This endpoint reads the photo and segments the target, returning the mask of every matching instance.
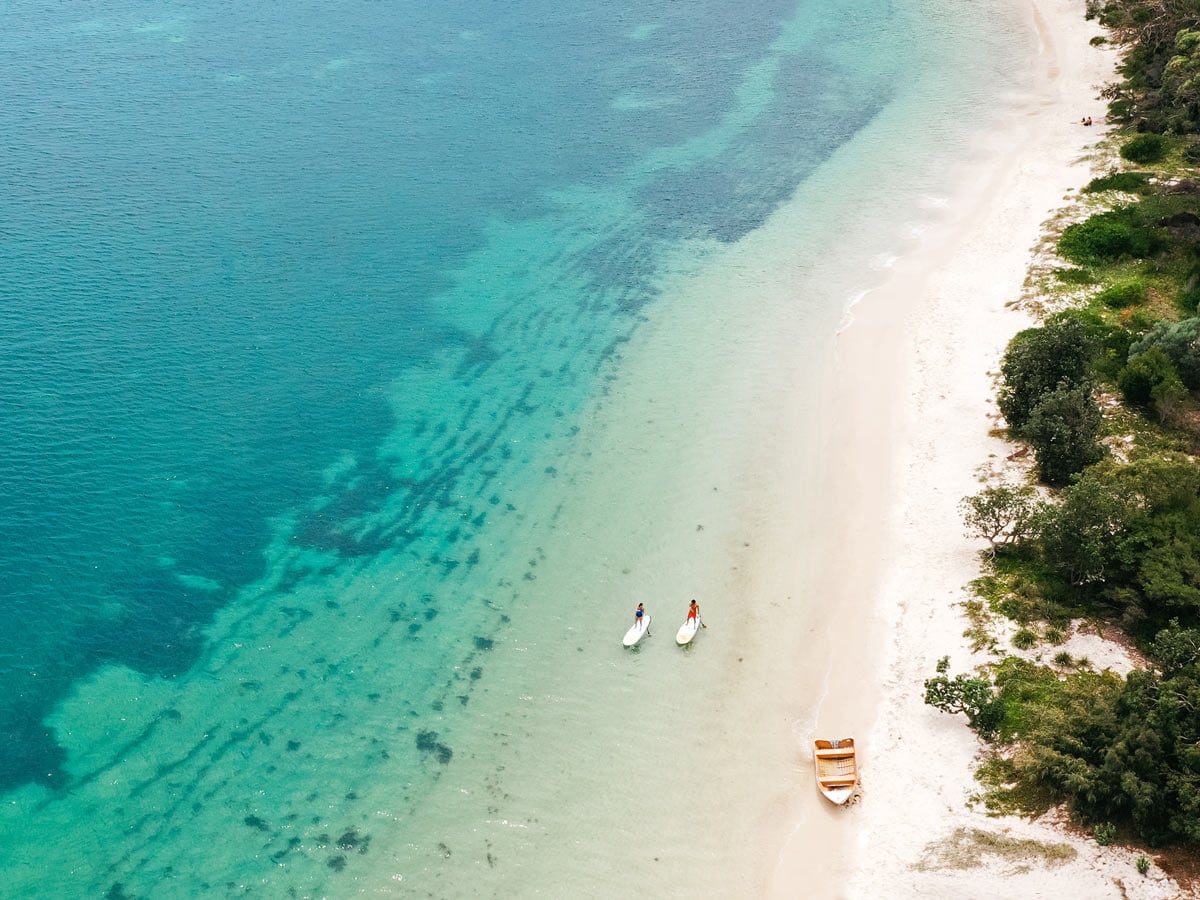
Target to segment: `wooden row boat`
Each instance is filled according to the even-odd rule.
[[[822,794],[833,803],[841,806],[852,796],[858,783],[858,774],[854,741],[851,737],[838,740],[814,740],[814,757],[817,785]]]

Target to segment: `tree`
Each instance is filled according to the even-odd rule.
[[[1014,541],[1018,541],[1030,533],[1031,526],[1042,506],[1034,488],[1027,485],[1001,485],[987,488],[977,494],[963,498],[960,507],[968,535],[982,537],[989,541],[991,555],[994,559],[998,546]]]
[[[1014,434],[1022,435],[1034,408],[1045,395],[1056,389],[1065,381],[1069,384],[1085,383],[1097,349],[1095,338],[1086,324],[1077,317],[1064,317],[1052,321],[1043,327],[1024,330],[1014,337],[1006,350],[1001,367],[1003,382],[998,399],[1000,409]]]
[[[948,677],[949,656],[940,659],[936,667],[938,675],[925,681],[925,703],[945,712],[966,714],[969,724],[986,736],[994,733],[1002,716],[1002,709],[996,701],[991,683],[986,679],[960,674],[952,678]]]
[[[1067,484],[1074,475],[1103,458],[1107,450],[1098,441],[1103,416],[1092,398],[1090,386],[1074,385],[1064,379],[1057,389],[1043,396],[1032,410],[1023,432],[1035,450],[1039,472],[1043,480],[1054,487]]]
[[[1151,653],[1161,665],[1164,675],[1168,678],[1185,669],[1196,665],[1200,660],[1200,630],[1181,627],[1179,619],[1171,619],[1167,627],[1158,632],[1151,647]]]
[[[1122,489],[1107,472],[1093,470],[1083,475],[1063,491],[1061,505],[1046,507],[1035,523],[1036,531],[1047,563],[1066,577],[1071,584],[1079,585],[1103,580],[1113,561],[1115,546],[1131,513],[1131,505]]]
[[[1175,53],[1165,65],[1162,76],[1162,91],[1173,108],[1166,121],[1180,131],[1188,131],[1190,124],[1196,121],[1200,107],[1200,32],[1184,28],[1177,32],[1175,39]]]

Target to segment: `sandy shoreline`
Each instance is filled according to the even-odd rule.
[[[853,605],[856,593],[877,598],[867,623],[836,624],[833,639],[854,651],[834,656],[816,727],[831,738],[849,733],[852,712],[863,717],[855,733],[863,748],[864,797],[859,805],[838,814],[817,813],[821,833],[813,843],[813,820],[793,828],[804,840],[787,838],[770,881],[769,896],[1075,897],[1172,896],[1173,886],[1137,875],[1127,851],[1099,853],[1095,845],[1048,826],[972,813],[965,804],[977,788],[970,772],[979,744],[961,721],[923,706],[922,682],[947,653],[961,670],[971,662],[958,603],[978,569],[978,545],[964,536],[957,508],[960,498],[978,489],[979,468],[1007,452],[1005,443],[989,435],[994,407],[990,377],[1009,338],[1031,321],[1006,305],[1018,297],[1043,223],[1093,174],[1085,156],[1104,129],[1080,127],[1080,116],[1102,117],[1098,87],[1112,78],[1115,51],[1087,44],[1100,31],[1084,19],[1083,0],[1039,0],[1024,9],[1042,44],[1029,92],[982,142],[978,158],[947,205],[947,216],[896,264],[887,282],[864,297],[838,340],[833,434],[827,457],[837,461],[827,493],[836,551],[820,581],[833,601]],[[986,857],[973,867],[946,864],[944,850],[962,828],[1071,846],[1077,855],[1066,863]]]

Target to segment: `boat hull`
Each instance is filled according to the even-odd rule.
[[[817,785],[822,795],[836,805],[844,805],[857,791],[859,781],[855,746],[852,737],[836,740],[814,739],[814,762]]]

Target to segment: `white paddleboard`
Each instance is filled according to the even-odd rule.
[[[699,617],[687,619],[677,632],[676,640],[679,645],[685,645],[691,642],[700,627]]]
[[[626,647],[633,647],[647,634],[651,619],[651,615],[645,615],[642,619],[635,623],[626,633],[623,639],[623,645]]]

